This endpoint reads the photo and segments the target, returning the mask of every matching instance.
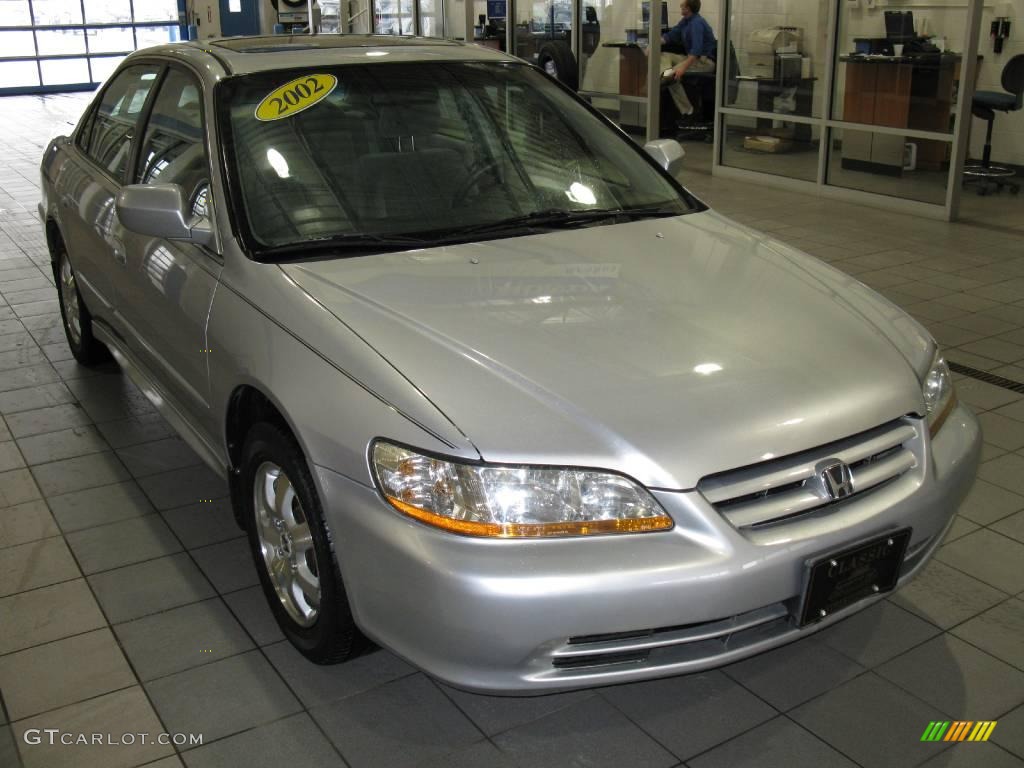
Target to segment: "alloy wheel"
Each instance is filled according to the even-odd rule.
[[[281,467],[268,461],[262,463],[256,471],[254,483],[254,501],[256,530],[265,566],[278,597],[289,616],[301,626],[308,627],[314,624],[319,614],[321,591],[318,562],[309,524],[293,485]]]
[[[61,289],[60,293],[68,332],[74,345],[80,345],[82,338],[81,318],[79,306],[79,297],[74,273],[68,258],[65,254],[61,260],[60,273]]]

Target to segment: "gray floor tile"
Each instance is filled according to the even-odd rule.
[[[118,449],[117,454],[134,477],[142,477],[187,467],[195,466],[201,463],[196,453],[177,436]]]
[[[937,559],[954,567],[1007,593],[1016,594],[1024,589],[1024,568],[1020,567],[1024,559],[1024,544],[986,529],[981,529],[941,547],[936,554]]]
[[[247,538],[238,538],[225,542],[191,550],[191,554],[218,591],[223,594],[258,584],[259,580],[255,564],[251,555]]]
[[[10,652],[105,626],[105,621],[84,579],[57,584],[0,599],[0,627],[4,628],[0,635],[0,654]]]
[[[1024,760],[1024,706],[1020,706],[1000,719],[990,738],[994,742]]]
[[[1024,673],[946,633],[878,668],[879,674],[937,708],[953,719],[993,720],[1024,701]]]
[[[341,664],[330,666],[319,666],[309,661],[287,642],[279,642],[264,649],[266,656],[302,702],[309,709],[331,703],[414,673],[415,669],[386,650],[378,650]]]
[[[68,494],[50,497],[48,502],[55,518],[65,533],[151,514],[154,510],[148,499],[135,482],[126,482],[89,489]]]
[[[181,546],[159,515],[154,514],[130,519],[67,534],[67,539],[84,573],[90,574],[167,555],[181,550]]]
[[[949,542],[957,539],[979,528],[979,525],[957,514],[952,523],[942,542]]]
[[[634,768],[645,766],[673,766],[676,759],[628,718],[624,716],[600,696],[593,696],[532,723],[502,733],[493,739],[498,748],[525,766],[535,766],[539,768],[561,768],[566,765],[585,766],[589,768],[617,768],[628,765]]]
[[[687,762],[690,768],[764,768],[768,766],[784,766],[788,768],[855,768],[856,764],[786,717],[778,717]]]
[[[0,509],[0,546],[13,546],[58,535],[60,531],[44,501],[38,500]]]
[[[722,671],[779,710],[785,711],[835,687],[862,672],[865,668],[813,637],[808,637],[791,644],[728,666]]]
[[[417,768],[521,768],[522,764],[515,761],[513,757],[500,751],[490,741],[481,741],[466,747],[461,748],[456,751],[430,758],[417,764]]]
[[[175,508],[198,502],[203,499],[215,499],[228,496],[227,483],[206,466],[184,468],[140,479],[140,484],[157,509],[163,510]]]
[[[993,412],[987,412],[979,416],[985,441],[996,445],[1007,450],[1014,451],[1024,446],[1024,426],[1021,422]]]
[[[161,439],[172,436],[175,432],[158,413],[149,413],[97,424],[99,429],[111,446],[117,449]]]
[[[920,742],[921,735],[930,721],[948,719],[940,711],[874,674],[868,673],[850,681],[824,695],[798,707],[789,715],[795,720],[834,748],[866,768],[908,766],[920,762],[936,752],[934,744]]]
[[[327,706],[315,709],[311,713],[352,768],[387,765],[391,768],[416,765],[420,761],[447,753],[480,740],[481,734],[424,675],[417,674],[387,684]]]
[[[602,695],[679,758],[685,760],[733,737],[776,715],[774,709],[719,671],[714,671],[603,689]]]
[[[0,508],[13,506],[41,498],[41,493],[29,469],[17,469],[6,472],[0,472]]]
[[[959,514],[981,525],[988,525],[993,522],[1024,508],[1024,497],[1015,493],[983,480],[978,479],[961,505]]]
[[[116,624],[214,597],[215,591],[186,553],[185,552],[95,574],[87,578],[109,622]]]
[[[991,525],[992,530],[1021,542],[1024,543],[1024,510],[999,521]]]
[[[0,392],[15,390],[59,382],[59,376],[50,364],[46,363],[38,364],[0,372]]]
[[[27,466],[17,445],[13,440],[8,440],[0,443],[0,472],[21,468]]]
[[[939,631],[936,627],[887,601],[882,601],[821,632],[817,637],[823,642],[866,667],[873,667],[928,639]]]
[[[109,629],[104,628],[0,657],[0,688],[4,693],[4,700],[12,720],[18,720],[116,690],[134,685],[136,679]]]
[[[3,725],[0,729],[0,764],[6,768],[22,768],[22,763],[18,754],[14,736],[11,727],[7,725]]]
[[[301,706],[260,653],[254,651],[219,661],[201,668],[185,671],[148,683],[146,687],[157,711],[170,732],[202,733],[207,742],[277,720],[301,710]]]
[[[225,595],[224,600],[236,617],[259,646],[268,645],[283,640],[284,636],[279,627],[268,605],[267,600],[260,586],[254,586]]]
[[[980,613],[1006,598],[1006,594],[933,558],[914,580],[900,589],[891,599],[894,603],[943,629],[948,629]]]
[[[1022,398],[1019,394],[992,384],[974,379],[967,379],[957,384],[957,394],[959,399],[973,406],[977,406],[985,410],[995,409],[1017,401]],[[961,320],[953,320],[951,324],[960,326]]]
[[[595,695],[593,691],[587,690],[527,697],[492,696],[475,694],[442,685],[442,689],[467,716],[489,737],[538,720],[558,711],[580,703],[591,696]]]
[[[21,739],[24,768],[128,768],[174,754],[173,746],[158,744],[156,736],[165,731],[141,689],[136,686],[65,707],[59,710],[20,721],[15,724],[16,736]],[[109,734],[118,739],[124,734],[149,733],[148,744],[137,738],[132,743],[63,745],[58,739],[52,746],[45,739],[40,745],[25,745],[23,737],[26,729],[56,728],[65,733],[84,734],[100,733]]]
[[[218,598],[184,606],[115,626],[115,631],[127,655],[141,680],[151,680],[202,665],[207,665],[251,649],[253,645],[241,627]]]
[[[28,464],[35,465],[109,450],[108,446],[93,426],[80,426],[64,430],[20,438],[18,445]]]
[[[16,438],[56,431],[71,427],[88,425],[90,421],[89,417],[77,404],[69,403],[63,403],[44,406],[5,414],[5,419],[12,434]]]
[[[978,477],[1001,487],[1019,494],[1024,494],[1024,457],[1011,453],[995,458],[980,465],[978,472]]]
[[[54,537],[0,549],[0,597],[78,578],[81,574],[63,539],[59,537]]]
[[[247,768],[330,768],[347,768],[343,760],[306,713],[300,713],[186,752],[182,757],[189,768],[222,768],[243,765]]]
[[[161,515],[187,549],[192,549],[244,536],[245,532],[239,526],[235,519],[229,499],[221,499],[208,503],[199,503],[164,511]]]
[[[129,474],[113,452],[106,452],[72,458],[32,467],[32,472],[44,496],[58,495],[124,481],[129,478]]]
[[[1017,599],[1011,599],[990,609],[952,630],[955,635],[998,658],[1020,669],[1024,669],[1024,601]]]
[[[1015,757],[994,744],[990,742],[984,743],[959,744],[950,749],[946,749],[922,764],[920,768],[976,768],[980,766],[987,768],[1024,768],[1024,760]]]

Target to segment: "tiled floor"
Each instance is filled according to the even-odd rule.
[[[0,298],[0,766],[264,766],[582,766],[970,766],[1024,766],[1024,395],[973,379],[960,379],[960,396],[981,414],[987,442],[979,480],[946,544],[921,577],[901,593],[812,638],[714,672],[607,689],[525,699],[502,699],[466,694],[437,684],[383,650],[331,669],[312,666],[284,643],[265,606],[221,482],[199,464],[116,368],[88,371],[71,362],[60,328],[45,247],[35,215],[38,160],[46,138],[78,115],[83,97],[0,99]],[[891,297],[928,325],[958,362],[1024,382],[1024,237],[1008,231],[934,222],[716,179],[688,170],[685,181],[720,210],[830,261]],[[204,746],[182,751],[152,743],[52,746],[25,742],[45,727],[86,734],[202,733]],[[930,719],[999,719],[990,743],[949,746],[918,741]]]

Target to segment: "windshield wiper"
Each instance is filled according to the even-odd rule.
[[[618,218],[632,220],[680,215],[678,211],[657,207],[646,208],[588,209],[577,210],[547,209],[495,221],[453,228],[444,234],[454,236],[502,231],[523,227],[532,228],[567,229],[606,219]]]
[[[305,241],[301,241],[260,249],[256,255],[258,261],[274,262],[333,254],[344,256],[407,250],[428,246],[432,243],[425,238],[397,235],[393,236],[358,233],[347,234]]]

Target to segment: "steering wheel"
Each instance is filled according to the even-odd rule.
[[[452,204],[461,206],[472,189],[478,186],[483,179],[489,177],[491,181],[480,188],[481,190],[499,186],[503,180],[495,172],[501,169],[501,161],[496,158],[491,158],[479,162],[469,169],[467,176],[458,187],[452,198]]]

